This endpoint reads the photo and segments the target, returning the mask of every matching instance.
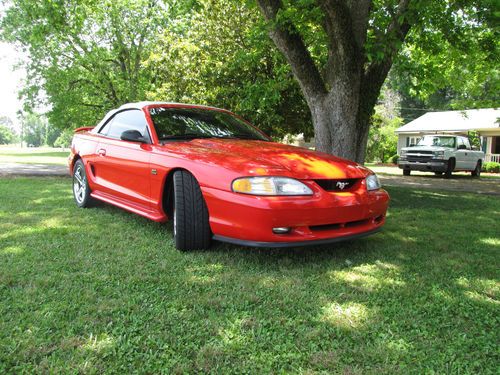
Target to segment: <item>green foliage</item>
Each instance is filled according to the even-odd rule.
[[[369,161],[374,161],[387,162],[392,155],[396,154],[398,137],[395,132],[396,129],[402,125],[402,119],[398,117],[390,117],[384,112],[384,108],[381,106],[376,106],[374,114],[372,118],[368,141],[366,160]]]
[[[24,95],[27,100],[26,107],[32,107],[42,89],[46,92],[48,101],[52,108],[48,115],[50,123],[60,128],[70,128],[93,125],[110,109],[129,101],[142,100],[151,79],[149,71],[144,69],[142,64],[161,24],[168,22],[167,11],[167,4],[146,0],[81,0],[77,1],[61,0],[13,0],[1,22],[3,39],[17,43],[29,50],[30,58],[27,67],[29,76],[28,85],[24,90]]]
[[[291,374],[302,373],[341,374],[495,374],[498,368],[498,308],[500,271],[498,265],[498,216],[500,200],[485,195],[388,188],[392,198],[390,213],[384,232],[368,238],[320,247],[290,249],[260,250],[220,244],[205,252],[179,253],[173,246],[172,229],[108,205],[84,211],[75,207],[71,194],[71,181],[66,178],[4,178],[0,182],[0,373],[210,373]],[[475,220],[472,232],[470,220],[464,220],[464,212]]]
[[[500,31],[493,20],[498,18],[498,14],[494,15],[495,4],[494,0],[474,0],[472,1],[437,1],[421,11],[422,21],[416,23],[410,32],[398,58],[395,63],[391,77],[391,84],[406,97],[405,107],[415,106],[436,109],[460,109],[494,107],[499,105],[500,79],[499,65],[500,47]]]
[[[58,138],[56,139],[54,143],[54,147],[67,148],[71,145],[72,139],[74,134],[72,130],[67,129],[63,131],[62,131]]]
[[[487,162],[483,164],[482,169],[484,172],[493,173],[500,173],[500,163],[496,162]]]
[[[399,155],[397,154],[393,155],[390,159],[391,163],[396,164],[398,164],[399,159]]]
[[[257,9],[229,0],[217,1],[203,0],[198,2],[198,10],[191,12],[188,18],[171,24],[163,33],[156,43],[146,66],[152,69],[156,81],[147,94],[149,99],[206,104],[231,109],[256,124],[264,131],[279,138],[288,133],[304,133],[309,137],[313,135],[310,114],[299,88],[282,56],[272,45]]]
[[[14,132],[8,127],[4,125],[0,125],[0,144],[10,144],[14,143],[17,139],[17,138]]]

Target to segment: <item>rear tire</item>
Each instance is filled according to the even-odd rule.
[[[211,239],[211,232],[209,224],[209,219],[208,210],[199,185],[193,175],[186,171],[178,171],[173,174],[174,196],[173,218],[175,246],[179,250],[184,251],[209,248]]]
[[[90,207],[94,205],[95,201],[90,195],[91,191],[89,186],[84,164],[82,160],[78,159],[75,163],[73,169],[73,194],[75,201],[76,205],[81,208],[86,208]]]
[[[476,167],[471,173],[472,176],[475,177],[480,177],[482,165],[481,166],[481,161],[479,160],[476,165]]]
[[[445,178],[451,178],[453,172],[455,167],[455,159],[450,159],[448,163],[447,169],[444,175]]]
[[[403,175],[406,176],[410,176],[411,172],[411,170],[409,169],[403,169]]]

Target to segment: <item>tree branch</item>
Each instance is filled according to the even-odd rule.
[[[359,107],[361,111],[368,108],[372,109],[376,103],[381,88],[393,63],[393,61],[399,51],[399,48],[404,41],[412,25],[408,18],[409,7],[412,0],[400,0],[397,9],[392,15],[392,20],[383,36],[380,38],[379,45],[383,46],[384,52],[384,58],[381,60],[375,60],[368,66],[362,79],[361,90],[362,100],[364,104],[363,108]],[[370,116],[372,113],[360,113],[359,116]]]
[[[327,90],[319,72],[297,29],[291,22],[278,22],[277,19],[278,12],[282,9],[282,4],[281,0],[258,0],[258,3],[266,20],[272,22],[272,28],[269,33],[272,40],[285,57],[290,65],[293,73],[299,83],[308,103],[313,100],[327,94]]]

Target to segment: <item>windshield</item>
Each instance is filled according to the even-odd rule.
[[[445,136],[425,136],[419,141],[418,146],[436,146],[454,148],[456,147],[456,141],[455,137]]]
[[[157,134],[160,141],[180,139],[215,138],[229,138],[259,140],[268,141],[268,139],[256,129],[246,123],[242,120],[225,112],[214,110],[183,108],[171,108],[159,107],[150,109],[150,114]]]

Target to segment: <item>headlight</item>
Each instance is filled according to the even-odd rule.
[[[405,150],[401,150],[400,152],[400,156],[406,156],[407,151]]]
[[[372,190],[376,190],[381,188],[381,185],[378,178],[375,174],[371,174],[366,177],[366,182],[367,190],[372,191]]]
[[[234,180],[232,184],[232,189],[234,192],[254,195],[279,196],[283,195],[287,196],[302,195],[312,195],[313,193],[309,187],[297,180],[283,177],[247,177]]]
[[[441,159],[444,158],[444,151],[435,151],[433,154],[435,158]]]

